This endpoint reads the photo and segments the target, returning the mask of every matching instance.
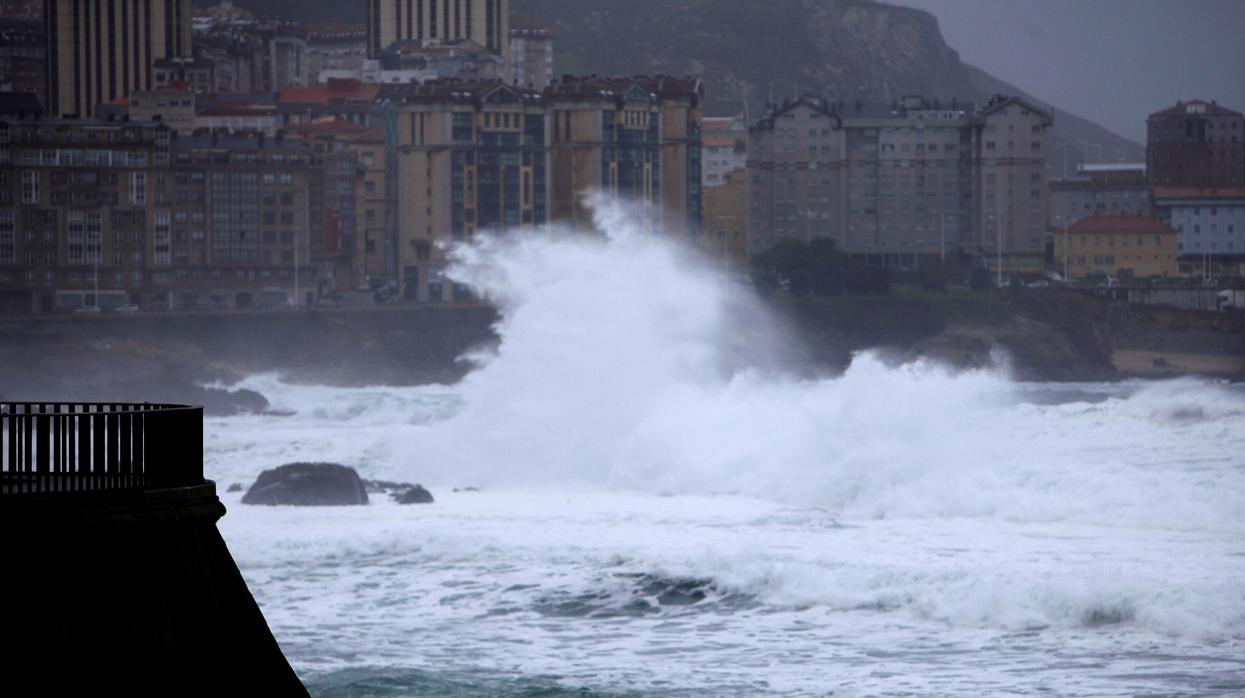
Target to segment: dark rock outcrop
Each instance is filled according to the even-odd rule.
[[[239,483],[233,483],[228,486],[227,492],[238,492],[243,491],[244,487]]]
[[[256,481],[242,498],[243,504],[317,506],[364,505],[368,503],[368,495],[363,482],[353,468],[332,463],[292,463],[261,472]]]
[[[392,495],[394,500],[399,504],[405,505],[410,504],[422,504],[433,503],[434,499],[431,493],[426,489],[420,485],[415,485],[399,493]]]
[[[415,487],[415,484],[382,480],[375,480],[363,479],[363,483],[366,489],[369,494],[395,494],[406,490]]]

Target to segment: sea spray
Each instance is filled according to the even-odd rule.
[[[414,508],[383,501],[331,511],[244,506],[229,492],[221,529],[283,649],[306,679],[330,692],[358,692],[357,671],[374,672],[392,694],[439,695],[469,684],[484,696],[534,680],[568,688],[650,695],[865,694],[1239,695],[1244,688],[1245,596],[1245,396],[1241,388],[1194,380],[1110,385],[1025,385],[994,371],[958,373],[925,361],[895,367],[865,352],[840,376],[807,379],[781,368],[785,340],[746,291],[697,263],[692,255],[635,225],[622,208],[601,208],[603,236],[551,228],[482,237],[456,251],[456,274],[502,307],[501,346],[457,386],[334,388],[290,384],[268,375],[244,380],[290,416],[211,418],[205,428],[205,472],[218,482],[248,482],[265,466],[297,460],[335,460],[354,466],[366,477],[420,481],[436,493],[436,505]]]
[[[482,236],[454,249],[452,275],[498,303],[502,311],[499,350],[457,387],[463,407],[452,419],[396,432],[394,451],[418,453],[420,479],[495,487],[569,485],[673,493],[733,493],[827,507],[849,517],[991,517],[1020,521],[1068,520],[1178,527],[1242,521],[1245,473],[1229,466],[1194,475],[1145,449],[1120,448],[1155,429],[1172,431],[1168,439],[1195,447],[1199,434],[1245,428],[1243,394],[1187,382],[1182,411],[1136,407],[1150,397],[1052,406],[1030,404],[1023,389],[997,371],[957,372],[926,361],[891,367],[869,352],[858,356],[842,376],[803,380],[765,363],[784,339],[749,292],[662,235],[648,231],[624,206],[595,201],[599,234],[552,227]],[[1209,400],[1206,413],[1194,409],[1199,400]]]

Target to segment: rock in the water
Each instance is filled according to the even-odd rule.
[[[416,484],[379,480],[372,480],[364,479],[362,481],[366,489],[369,494],[391,494],[395,495],[405,490],[416,487]]]
[[[228,487],[227,492],[238,492],[244,490],[243,486],[239,483],[233,483]]]
[[[225,416],[240,414],[265,414],[269,405],[268,400],[261,394],[253,390],[243,388],[233,390],[213,388],[203,388],[201,393],[193,398],[193,402],[197,402],[203,405],[206,414]]]
[[[242,498],[243,504],[317,506],[338,505],[363,505],[368,503],[368,494],[361,479],[353,468],[331,463],[292,463],[261,472],[256,481]]]
[[[399,504],[418,504],[433,503],[434,499],[431,493],[420,485],[416,485],[402,492],[393,495],[395,500]]]

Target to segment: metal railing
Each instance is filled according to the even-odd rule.
[[[122,403],[0,402],[0,497],[70,493],[124,491],[185,486],[203,483],[202,438],[202,408],[168,404]]]

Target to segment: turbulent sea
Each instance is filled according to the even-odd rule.
[[[457,251],[454,274],[502,306],[501,346],[474,357],[477,369],[455,386],[336,388],[289,384],[272,374],[244,381],[291,415],[208,419],[204,443],[209,478],[248,486],[260,470],[300,459],[353,465],[363,477],[420,482],[436,495],[432,506],[398,506],[376,495],[366,508],[247,507],[227,493],[221,531],[286,655],[315,696],[516,696],[1229,695],[1245,694],[1245,388],[1191,379],[1157,383],[1038,385],[1011,382],[1005,369],[957,374],[926,362],[897,366],[863,353],[842,376],[817,378],[785,371],[781,335],[739,289],[674,248],[638,231],[623,210],[600,206],[601,238],[553,230],[487,239]]]

